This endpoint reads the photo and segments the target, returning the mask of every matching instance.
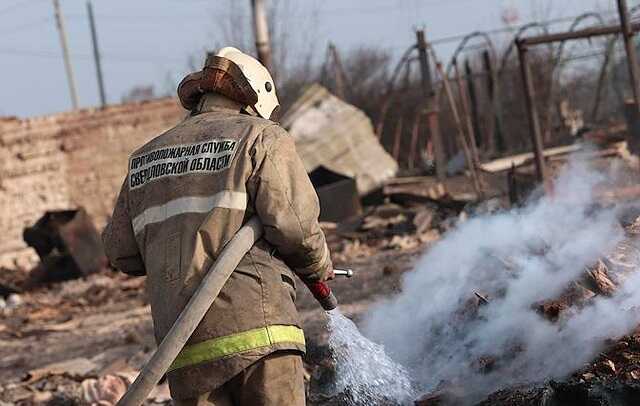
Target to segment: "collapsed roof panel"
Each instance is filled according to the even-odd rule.
[[[363,195],[382,185],[384,181],[395,176],[399,165],[384,149],[376,137],[371,121],[362,111],[331,94],[328,90],[316,83],[306,89],[283,118],[282,124],[296,140],[296,146],[307,171],[311,172],[321,165],[334,172],[356,179],[358,192]]]

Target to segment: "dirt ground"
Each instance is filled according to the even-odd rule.
[[[81,404],[87,401],[86,381],[109,374],[133,375],[155,349],[149,307],[146,302],[144,291],[144,278],[133,278],[109,270],[86,278],[60,283],[18,296],[20,303],[10,303],[0,318],[0,400],[1,404]],[[413,261],[419,256],[421,249],[416,248],[401,252],[389,250],[365,258],[343,263],[337,262],[336,266],[348,266],[354,269],[354,278],[334,280],[331,284],[344,313],[356,319],[379,297],[389,295],[398,290],[402,273],[410,269]],[[321,347],[326,340],[325,315],[306,288],[299,288],[297,304],[300,311],[310,349]],[[168,401],[167,389],[161,387],[152,397],[158,404]]]
[[[12,404],[46,404],[51,405],[114,404],[155,349],[149,308],[144,291],[144,278],[132,278],[107,269],[85,278],[58,283],[9,297],[0,302],[0,406]],[[356,275],[350,279],[338,279],[330,283],[344,313],[358,322],[372,303],[400,292],[402,276],[428,248],[464,214],[457,209],[422,204],[401,206],[386,204],[369,211],[355,223],[342,226],[325,225],[336,267],[351,267]],[[597,405],[611,406],[640,404],[640,329],[630,335],[609,343],[608,348],[591,362],[561,382],[548,382],[538,386],[506,389],[491,395],[478,405],[526,406],[530,405],[559,406]],[[303,285],[299,283],[297,305],[302,318],[308,345],[306,364],[309,404],[326,406],[341,404],[323,395],[321,381],[328,366],[326,318],[323,311]],[[167,385],[163,382],[150,396],[147,404],[168,404],[170,400]],[[457,405],[455,397],[445,393],[441,396],[429,396],[417,405]],[[555,302],[547,307],[553,311]]]

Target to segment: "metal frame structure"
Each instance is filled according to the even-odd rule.
[[[629,14],[626,4],[626,0],[618,0],[621,25],[602,26],[554,34],[550,34],[533,37],[521,38],[516,39],[516,46],[518,50],[525,95],[525,99],[530,129],[530,134],[535,156],[536,172],[539,181],[546,182],[547,176],[543,152],[542,133],[535,97],[535,92],[529,60],[529,47],[557,42],[565,42],[571,40],[587,39],[592,37],[613,35],[623,33],[625,40],[630,76],[634,92],[635,109],[640,112],[640,89],[638,85],[638,66],[632,39],[635,32],[640,31],[640,23],[630,23]]]
[[[566,50],[565,43],[572,40],[583,39],[600,36],[611,36],[606,44],[595,93],[591,117],[597,117],[605,88],[604,84],[611,64],[617,38],[624,31],[624,21],[628,26],[627,43],[631,44],[630,35],[640,30],[640,23],[631,22],[630,17],[640,10],[640,6],[635,7],[626,12],[626,0],[617,0],[619,15],[626,15],[621,25],[605,25],[604,13],[588,12],[575,17],[567,32],[550,34],[548,27],[552,22],[533,22],[518,28],[511,43],[504,52],[499,55],[490,35],[491,31],[486,32],[478,31],[459,37],[460,41],[445,69],[448,78],[451,73],[455,63],[461,53],[470,49],[484,48],[483,58],[492,88],[491,107],[495,127],[490,130],[491,141],[495,142],[494,137],[498,134],[505,135],[502,126],[504,121],[499,86],[500,79],[506,72],[514,50],[519,50],[520,73],[524,80],[528,116],[536,161],[537,175],[541,181],[546,177],[542,153],[543,143],[537,141],[543,131],[535,104],[535,90],[531,82],[531,72],[529,67],[527,50],[532,46],[547,45],[552,56],[551,73],[552,80],[549,84],[549,97],[552,97],[555,79],[559,76],[563,68],[562,59]],[[411,150],[409,159],[411,168],[417,137],[415,126],[420,120],[420,116],[426,112],[427,124],[435,144],[433,153],[442,166],[445,161],[442,139],[439,128],[439,114],[441,105],[446,99],[440,83],[431,79],[431,64],[426,49],[439,42],[427,43],[423,30],[416,31],[417,41],[406,50],[394,68],[385,89],[385,95],[376,124],[376,133],[381,136],[387,114],[395,95],[399,90],[396,83],[405,69],[411,69],[410,65],[417,59],[420,63],[425,99],[424,110],[420,109],[416,112],[416,120],[412,128]],[[583,22],[590,19],[594,20],[599,26],[583,29],[577,29]],[[540,35],[524,37],[524,34],[535,29],[540,30]],[[638,76],[631,72],[636,70],[630,65],[630,73],[635,84]],[[550,119],[550,111],[546,108],[545,113],[546,121]],[[561,42],[559,48],[554,51],[553,43]],[[634,92],[640,94],[640,88],[634,84]],[[627,45],[627,52],[635,52],[632,46]],[[480,47],[474,43],[474,39],[481,39]],[[444,173],[439,173],[437,178],[444,179]],[[398,143],[393,139],[394,147]],[[394,137],[399,132],[394,130]]]

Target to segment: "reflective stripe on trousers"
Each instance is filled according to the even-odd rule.
[[[214,360],[246,351],[276,344],[287,343],[293,343],[299,345],[305,345],[305,340],[303,330],[296,326],[282,325],[275,325],[254,329],[227,336],[215,338],[191,345],[185,347],[180,353],[169,369],[171,371],[184,367]]]

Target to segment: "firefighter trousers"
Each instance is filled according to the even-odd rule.
[[[304,372],[302,358],[299,353],[284,351],[276,351],[253,364],[216,390],[202,395],[197,398],[189,399],[174,400],[174,406],[305,406]]]

